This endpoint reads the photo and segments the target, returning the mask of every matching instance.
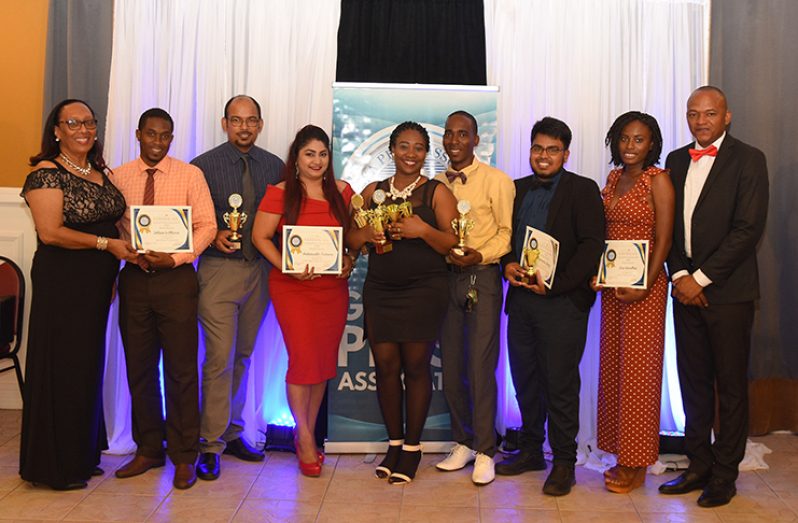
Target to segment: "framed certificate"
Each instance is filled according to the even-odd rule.
[[[132,205],[130,209],[130,220],[131,242],[137,252],[152,251],[170,253],[193,252],[193,235],[191,206],[166,206],[154,205],[150,206]]]
[[[342,270],[343,244],[343,227],[284,225],[282,232],[282,273],[303,273],[306,267],[314,269],[314,274],[341,274]]]
[[[524,247],[521,259],[521,267],[533,273],[539,270],[546,288],[551,289],[553,284],[558,259],[559,247],[559,241],[542,231],[536,229],[527,225],[524,240]]]
[[[625,288],[642,289],[646,288],[648,272],[649,240],[606,240],[605,249],[600,261],[597,279],[597,284],[607,287],[616,288]]]

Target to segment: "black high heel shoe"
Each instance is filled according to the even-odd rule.
[[[394,484],[403,484],[410,483],[414,478],[421,460],[422,454],[421,445],[417,445],[413,446],[403,445],[398,461],[394,470],[389,477],[389,483]]]
[[[389,478],[396,466],[401,452],[403,440],[389,440],[389,445],[384,458],[376,468],[375,471],[375,476],[380,479],[384,479]]]

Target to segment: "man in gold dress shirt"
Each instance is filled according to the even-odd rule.
[[[443,144],[450,161],[448,172],[435,177],[450,188],[460,203],[466,201],[471,205],[467,217],[473,221],[473,227],[467,234],[463,250],[453,249],[449,254],[449,304],[442,328],[440,342],[442,353],[444,391],[450,410],[453,438],[457,443],[446,458],[436,466],[443,471],[459,470],[474,460],[473,482],[478,485],[489,484],[495,478],[493,457],[496,451],[496,437],[495,424],[497,393],[495,374],[499,353],[499,326],[503,290],[499,263],[500,257],[510,251],[512,213],[515,190],[513,182],[507,174],[480,161],[473,152],[479,141],[477,120],[466,111],[455,111],[446,120]]]

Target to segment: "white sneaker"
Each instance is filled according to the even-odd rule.
[[[469,463],[475,460],[477,453],[473,450],[466,446],[461,444],[456,444],[449,453],[448,456],[436,465],[436,469],[443,471],[453,471],[462,469]]]
[[[493,458],[481,453],[476,453],[474,468],[472,475],[472,482],[477,485],[486,485],[490,483],[495,479],[494,462]]]

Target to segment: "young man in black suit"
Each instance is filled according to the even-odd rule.
[[[687,102],[687,122],[696,142],[671,152],[667,159],[675,190],[675,212],[673,245],[667,262],[673,285],[673,309],[678,369],[686,419],[685,438],[687,452],[691,462],[687,472],[659,487],[662,494],[679,494],[703,488],[698,504],[703,507],[726,505],[736,493],[735,483],[740,462],[744,457],[748,426],[748,383],[747,374],[755,300],[759,297],[756,247],[765,226],[768,202],[768,178],[765,157],[761,151],[734,138],[726,132],[732,118],[724,93],[715,86],[703,86],[693,92]],[[713,445],[710,438],[714,420],[716,386],[719,403],[720,428]]]
[[[544,494],[559,496],[568,494],[575,482],[574,467],[576,463],[580,384],[579,365],[585,346],[589,310],[596,296],[588,284],[595,273],[604,244],[605,224],[603,206],[598,186],[594,181],[567,171],[562,167],[568,158],[572,133],[564,122],[547,116],[536,123],[531,130],[530,164],[534,174],[515,181],[516,192],[513,211],[512,251],[503,257],[504,275],[510,284],[506,306],[509,317],[507,331],[511,371],[523,423],[519,444],[521,452],[496,465],[496,474],[513,475],[529,470],[546,469],[542,448],[545,437],[544,423],[548,417],[549,442],[553,452],[553,467],[543,487]],[[552,289],[546,288],[539,273],[529,281],[524,279],[526,274],[520,264],[527,224],[559,240],[559,253]]]

